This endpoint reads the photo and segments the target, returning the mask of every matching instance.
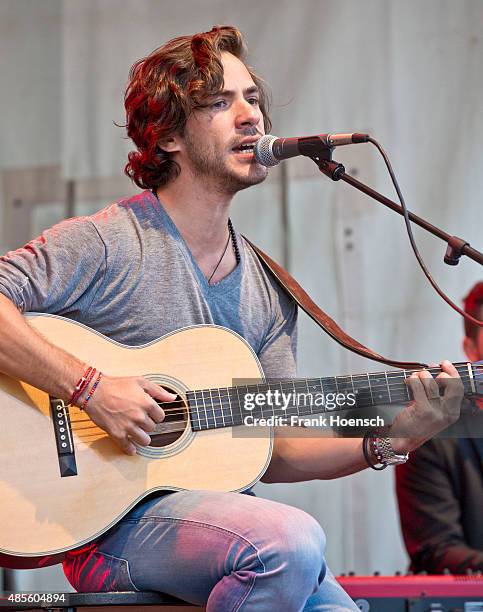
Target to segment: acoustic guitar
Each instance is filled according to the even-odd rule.
[[[411,371],[395,371],[325,378],[266,381],[255,353],[245,340],[233,331],[213,325],[189,326],[140,347],[127,347],[77,323],[55,315],[27,314],[26,321],[52,343],[112,376],[143,376],[177,394],[176,401],[162,404],[167,418],[155,428],[148,447],[137,446],[137,455],[127,456],[83,411],[23,382],[0,374],[0,567],[33,567],[58,562],[64,553],[91,542],[117,523],[133,506],[149,494],[159,490],[206,489],[217,491],[243,491],[253,486],[268,468],[272,449],[272,427],[256,424],[310,418],[318,414],[334,414],[342,409],[337,397],[353,398],[343,408],[366,408],[380,404],[405,403],[411,398],[405,380]],[[468,395],[481,393],[482,366],[478,364],[456,364]],[[334,399],[333,404],[298,403],[295,399],[298,392]],[[294,401],[260,406],[255,401],[269,392]]]

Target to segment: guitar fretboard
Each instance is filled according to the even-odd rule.
[[[302,417],[351,409],[358,409],[391,404],[404,404],[412,399],[406,380],[414,370],[391,371],[332,377],[273,381],[219,388],[189,391],[187,395],[193,431],[198,431],[244,424],[248,414],[254,418],[285,417],[297,416]],[[462,380],[466,395],[476,395],[475,377],[481,376],[481,365],[468,363],[456,363],[455,366]],[[428,368],[429,372],[434,376],[441,372],[439,368]]]

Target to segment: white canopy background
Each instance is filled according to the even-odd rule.
[[[0,144],[0,170],[59,164],[65,178],[78,180],[121,176],[130,144],[113,122],[123,123],[123,90],[131,63],[172,37],[208,29],[214,24],[235,24],[247,35],[251,62],[270,84],[273,94],[273,132],[286,137],[324,132],[367,131],[382,143],[390,155],[409,209],[482,249],[483,137],[483,57],[482,44],[483,4],[478,0],[443,1],[351,0],[322,0],[210,1],[179,0],[175,3],[159,0],[3,0],[0,4],[0,56],[2,138]],[[331,183],[309,159],[287,162],[289,222],[288,235],[282,232],[280,171],[274,170],[267,183],[238,195],[232,216],[237,227],[280,259],[285,240],[290,251],[290,270],[317,302],[350,333],[382,354],[405,360],[461,359],[462,323],[427,284],[411,254],[402,219],[344,184]],[[399,531],[391,469],[381,473],[370,471],[336,481],[281,485],[259,485],[257,494],[303,507],[320,521],[328,536],[327,557],[335,573],[346,571],[391,573],[405,569],[407,562]],[[379,370],[379,366],[349,353],[321,333],[312,322],[300,316],[299,373],[305,377]],[[455,269],[441,263],[445,245],[415,229],[415,233],[429,267],[451,297],[458,301],[482,274],[476,263],[464,261]],[[368,144],[338,149],[335,158],[360,179],[394,198],[382,160]],[[35,574],[21,574],[17,583],[25,588],[51,588],[61,580],[49,569]]]

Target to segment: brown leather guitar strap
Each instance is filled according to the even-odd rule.
[[[354,352],[367,358],[381,362],[394,367],[411,370],[425,368],[425,364],[414,362],[405,362],[393,360],[382,356],[361,344],[343,331],[334,320],[327,315],[310,297],[290,274],[244,236],[244,238],[250,245],[265,266],[272,274],[283,288],[308,315],[331,337],[344,347]]]

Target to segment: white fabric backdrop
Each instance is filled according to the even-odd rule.
[[[130,146],[113,122],[123,122],[122,94],[130,64],[169,38],[210,28],[214,23],[234,23],[247,34],[251,61],[272,87],[274,132],[286,136],[332,131],[370,131],[388,150],[410,209],[482,249],[483,208],[480,201],[483,190],[482,51],[483,4],[477,0],[446,1],[348,0],[239,2],[180,0],[176,3],[148,0],[92,0],[88,2],[53,0],[42,3],[9,0],[0,7],[0,16],[11,19],[1,49],[6,54],[19,50],[21,42],[35,54],[33,65],[23,55],[5,71],[6,81],[24,104],[22,85],[30,81],[37,65],[48,71],[52,96],[46,98],[43,80],[29,91],[31,103],[41,114],[33,127],[21,122],[22,150],[18,144],[18,135],[7,129],[0,164],[9,165],[9,150],[15,150],[15,165],[52,162],[58,150],[51,143],[62,142],[58,158],[68,179],[119,176]],[[461,322],[427,285],[410,252],[402,220],[344,184],[330,183],[309,160],[288,162],[291,270],[321,305],[353,335],[382,354],[402,359],[460,359]],[[318,518],[328,534],[327,555],[334,571],[391,572],[405,569],[406,560],[399,534],[391,471],[367,472],[336,481],[285,485],[259,485],[258,494],[300,506]],[[280,220],[280,191],[276,173],[270,182],[238,195],[233,217],[238,227],[279,257],[283,238]],[[321,334],[314,324],[301,316],[299,374],[316,376],[379,369],[378,365],[352,355]],[[421,249],[436,278],[456,301],[482,276],[476,264],[465,260],[454,270],[441,263],[445,245],[415,229]],[[372,147],[362,145],[337,150],[336,158],[361,180],[393,197],[383,164]],[[0,103],[17,120],[29,114],[22,105],[15,111],[4,98]],[[40,144],[45,130],[52,135],[46,155]]]

